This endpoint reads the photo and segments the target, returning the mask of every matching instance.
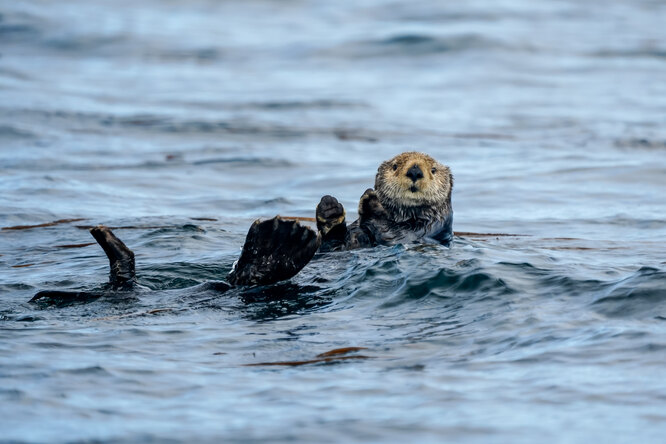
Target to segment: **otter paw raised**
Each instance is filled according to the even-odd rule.
[[[316,214],[317,226],[320,232],[325,236],[337,226],[345,223],[345,212],[344,208],[335,197],[326,194],[321,200],[316,209]]]
[[[386,216],[386,213],[382,205],[376,192],[371,188],[366,190],[360,199],[358,212],[361,219],[364,220],[372,218],[382,218]]]

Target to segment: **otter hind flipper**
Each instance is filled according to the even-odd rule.
[[[130,286],[135,282],[135,260],[134,253],[107,227],[101,225],[91,229],[90,233],[103,249],[109,260],[110,270],[110,283],[116,288]]]
[[[315,231],[292,220],[285,220],[278,217],[263,221],[256,220],[249,230],[240,256],[235,267],[227,277],[227,281],[233,285],[269,285],[293,277],[310,261],[319,247],[321,238]]]
[[[110,270],[110,283],[113,290],[129,290],[135,285],[135,264],[134,253],[119,239],[113,233],[109,228],[101,225],[90,229],[91,234],[103,249],[109,260]],[[43,304],[51,306],[63,306],[78,303],[91,302],[107,294],[109,290],[87,291],[55,291],[47,290],[38,292],[29,302]]]

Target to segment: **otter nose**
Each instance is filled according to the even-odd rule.
[[[407,171],[406,176],[410,178],[413,182],[415,182],[419,179],[424,178],[423,173],[419,166],[415,164]]]

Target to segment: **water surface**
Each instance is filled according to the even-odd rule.
[[[89,1],[49,2],[34,0],[0,4],[0,226],[35,225],[65,219],[81,220],[30,229],[0,231],[0,428],[5,442],[220,442],[405,442],[661,442],[666,431],[666,260],[663,253],[666,240],[666,35],[664,2],[520,1],[446,3],[367,0],[346,4],[303,1]],[[322,194],[336,195],[353,220],[359,196],[372,185],[378,163],[406,150],[428,151],[454,172],[454,229],[459,232],[512,234],[508,236],[460,235],[451,247],[408,245],[321,255],[290,281],[269,288],[220,291],[214,287],[230,271],[251,221],[277,214],[311,217]],[[108,296],[88,304],[46,307],[26,303],[39,289],[99,289],[108,277],[105,257],[84,227],[107,224],[136,252],[141,293]],[[246,365],[321,360],[320,354],[346,346],[360,348],[306,365]]]

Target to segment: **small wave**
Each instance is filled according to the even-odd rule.
[[[124,43],[126,39],[120,36],[103,36],[81,35],[67,35],[65,36],[45,39],[42,43],[45,47],[53,50],[78,54],[87,53],[92,54],[98,54],[105,49],[116,46],[120,43]]]
[[[0,284],[0,292],[8,292],[17,291],[32,290],[35,288],[34,287],[25,283],[9,283],[7,284]]]
[[[58,52],[78,53],[85,52],[96,55],[100,50],[126,42],[126,38],[119,35],[97,35],[74,33],[63,33],[61,29],[54,33],[49,28],[47,22],[43,21],[32,15],[23,13],[14,13],[10,16],[0,15],[0,40],[4,43],[14,43],[28,45]]]
[[[166,234],[175,233],[204,233],[207,231],[200,226],[195,224],[184,224],[182,225],[177,225],[167,226],[155,229],[155,230],[145,234],[144,236],[150,238],[159,237]]]
[[[4,43],[8,43],[33,39],[41,35],[41,30],[39,25],[33,22],[36,21],[35,17],[25,14],[18,13],[10,15],[0,14],[0,40]]]
[[[315,98],[311,99],[293,99],[262,101],[251,101],[247,102],[241,101],[213,100],[193,100],[189,99],[167,100],[160,102],[166,105],[218,111],[221,110],[235,110],[286,111],[319,110],[348,109],[369,108],[369,104],[361,101],[343,100],[324,98],[319,99]]]
[[[666,149],[666,140],[657,140],[649,138],[632,138],[628,139],[619,139],[615,141],[615,146],[619,148],[644,149],[642,150],[657,150]]]
[[[591,56],[602,58],[647,58],[666,59],[666,49],[658,48],[636,48],[632,49],[622,49],[624,50],[612,49],[602,50],[591,53]]]
[[[245,316],[251,319],[262,321],[268,321],[299,313],[305,312],[331,305],[331,300],[320,287],[311,285],[298,285],[288,281],[273,285],[239,289],[238,295],[245,306],[243,310]]]
[[[465,271],[454,269],[442,269],[433,274],[421,275],[414,273],[406,279],[403,286],[395,291],[393,295],[389,300],[382,304],[382,308],[390,308],[405,302],[430,298],[443,299],[452,299],[458,302],[462,296],[471,300],[484,301],[499,298],[506,295],[515,293],[514,289],[509,286],[504,280],[478,268],[473,270]]]
[[[16,401],[20,401],[27,397],[27,393],[21,390],[13,388],[10,389],[0,388],[0,399],[3,399],[12,402]]]
[[[24,24],[0,24],[0,36],[4,39],[8,39],[17,38],[18,36],[33,35],[38,33],[37,28]]]
[[[309,138],[314,136],[331,138],[341,140],[374,142],[378,139],[377,135],[362,129],[354,128],[317,127],[282,124],[267,122],[258,119],[238,118],[227,120],[193,120],[176,118],[168,115],[148,114],[118,115],[89,112],[54,111],[33,109],[0,109],[0,115],[15,119],[19,115],[25,122],[48,122],[49,127],[66,128],[73,126],[87,127],[86,132],[102,135],[108,132],[114,132],[119,129],[125,133],[135,132],[173,134],[226,134],[255,137],[285,139],[294,139]],[[286,110],[291,109],[301,109],[297,106],[309,107],[326,106],[346,107],[350,105],[332,102],[327,105],[323,102],[319,104],[313,103],[292,104],[276,102],[271,105],[259,104],[249,106],[276,106]],[[34,135],[12,126],[4,128],[9,137],[37,137]],[[242,105],[226,104],[230,108],[246,106]],[[170,158],[171,161],[179,159]]]
[[[366,107],[368,106],[358,102],[334,100],[322,99],[317,100],[292,100],[280,101],[254,102],[243,104],[238,104],[238,108],[260,109],[271,110],[287,110],[320,109],[340,109]]]
[[[345,45],[333,51],[342,55],[354,57],[413,56],[419,56],[452,52],[459,52],[476,49],[493,48],[499,46],[498,42],[492,41],[479,35],[473,34],[439,37],[423,34],[397,34],[385,38],[345,44]]]
[[[157,59],[161,61],[172,62],[184,62],[191,61],[199,63],[209,63],[223,59],[224,54],[220,49],[211,47],[206,47],[204,48],[178,49],[150,52],[145,53],[144,57],[149,60],[153,59]]]
[[[647,267],[643,267],[629,277],[612,286],[609,291],[604,292],[602,296],[593,302],[593,306],[598,312],[610,317],[651,318],[657,318],[666,316],[666,292],[663,287],[666,280],[666,272]]]
[[[406,34],[404,35],[399,35],[388,38],[380,42],[381,44],[390,45],[411,45],[428,44],[432,44],[436,42],[434,38],[429,36],[414,34]]]
[[[32,139],[37,137],[34,133],[18,128],[14,126],[4,125],[0,125],[0,140],[19,140]]]
[[[60,373],[71,375],[88,375],[105,376],[109,376],[110,374],[106,369],[100,366],[92,366],[88,367],[76,368],[60,370]]]
[[[209,281],[214,281],[224,277],[230,268],[230,263],[227,267],[217,264],[197,264],[182,262],[173,262],[168,264],[152,266],[146,269],[140,269],[139,274],[140,283],[154,290],[180,289],[194,286]]]
[[[448,296],[457,295],[461,293],[469,293],[481,295],[485,298],[494,295],[498,296],[512,293],[514,292],[503,279],[494,276],[478,268],[470,271],[463,271],[451,269],[442,269],[434,276],[423,282],[408,286],[407,293],[412,294],[423,292],[433,292],[441,296]]]
[[[413,22],[427,23],[440,22],[440,23],[449,22],[456,24],[462,22],[474,22],[497,21],[507,16],[507,13],[498,8],[467,9],[463,7],[457,6],[453,3],[441,2],[423,2],[428,7],[420,7],[416,2],[394,2],[388,7],[378,7],[373,10],[373,14],[382,19],[388,21]],[[510,16],[513,20],[518,15],[518,11],[511,11]]]
[[[281,159],[260,158],[252,157],[224,157],[220,158],[212,158],[202,159],[191,162],[194,165],[204,165],[221,163],[223,164],[248,165],[253,166],[276,167],[286,167],[293,166],[293,163],[287,160]]]
[[[247,121],[242,119],[237,119],[229,121],[219,120],[182,120],[164,116],[146,115],[124,117],[114,116],[104,116],[99,119],[102,126],[113,127],[138,128],[167,133],[189,134],[194,133],[223,133],[255,136],[259,135],[282,138],[300,138],[313,134],[325,132],[331,134],[330,130],[323,130],[279,125],[267,123]]]
[[[539,281],[542,288],[546,288],[553,289],[554,292],[563,292],[571,296],[582,295],[597,291],[601,288],[605,288],[607,284],[601,281],[593,279],[586,279],[582,280],[571,276],[555,274],[542,277]]]

